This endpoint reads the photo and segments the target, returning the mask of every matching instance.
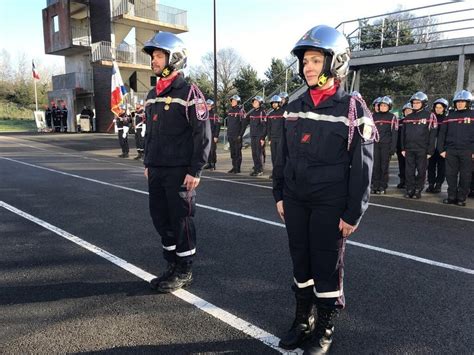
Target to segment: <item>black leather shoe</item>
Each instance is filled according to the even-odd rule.
[[[231,169],[226,173],[236,173],[236,169],[235,168],[233,168]]]
[[[308,292],[294,289],[295,290],[296,306],[295,318],[291,327],[286,334],[282,336],[279,343],[279,347],[288,350],[293,350],[300,346],[302,343],[310,338],[315,326],[314,308],[313,301],[312,292]]]
[[[426,188],[425,192],[428,193],[434,193],[435,191],[434,185],[429,185],[428,188]]]
[[[398,189],[405,189],[406,187],[405,183],[400,182],[397,186]]]
[[[193,280],[193,276],[191,267],[191,263],[178,263],[175,268],[173,273],[166,279],[160,282],[157,287],[157,291],[164,293],[170,293],[190,285]]]
[[[457,200],[456,203],[457,206],[461,206],[462,207],[466,206],[466,204],[465,200]]]
[[[150,288],[153,290],[157,290],[158,288],[159,283],[163,281],[168,280],[172,274],[173,274],[176,267],[176,263],[168,262],[167,268],[166,269],[159,277],[155,278],[150,281]]]
[[[442,200],[443,204],[456,204],[456,200],[447,198],[448,199],[444,199],[443,202]]]
[[[322,309],[318,308],[318,313],[316,326],[314,332],[307,348],[302,355],[319,355],[324,354],[328,354],[333,341],[334,325],[333,327],[332,321],[333,317],[337,314],[337,310],[332,310]]]
[[[415,193],[414,193],[412,198],[417,199],[421,199],[421,190],[416,190]]]
[[[434,187],[434,189],[433,193],[440,193],[441,191],[441,186],[440,184],[436,184]]]
[[[409,198],[413,198],[414,194],[414,191],[407,191],[405,195],[404,196],[404,197]]]

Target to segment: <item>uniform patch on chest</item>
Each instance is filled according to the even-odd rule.
[[[305,144],[309,144],[311,141],[312,134],[310,133],[303,133],[301,139],[300,143]]]
[[[154,115],[153,116],[152,120],[155,121],[159,120],[158,119],[158,115],[156,114]]]

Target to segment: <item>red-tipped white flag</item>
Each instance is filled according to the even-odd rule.
[[[35,65],[34,60],[32,60],[32,70],[33,78],[37,80],[40,80],[40,77]]]

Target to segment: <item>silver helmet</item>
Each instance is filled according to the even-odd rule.
[[[168,61],[167,65],[171,71],[174,70],[180,70],[184,69],[187,65],[187,51],[185,47],[184,43],[179,37],[172,33],[168,32],[161,32],[157,33],[147,41],[144,44],[143,51],[152,57],[154,51],[157,49],[163,50],[168,56]]]
[[[254,97],[251,102],[253,103],[254,101],[258,101],[260,104],[261,106],[264,102],[264,100],[262,96],[257,95],[257,96]]]
[[[235,100],[238,102],[242,101],[241,100],[240,96],[238,95],[234,95],[230,97],[230,101]]]
[[[283,99],[288,99],[289,95],[287,92],[281,92],[278,96]]]
[[[379,102],[378,103],[378,104],[382,104],[383,103],[388,105],[389,107],[389,109],[391,109],[393,104],[392,99],[388,96],[385,96],[381,97]]]
[[[352,91],[350,95],[355,97],[362,98],[362,96],[359,92],[354,90],[355,91]]]
[[[270,103],[276,103],[281,104],[282,100],[282,97],[279,95],[273,95],[270,100]]]
[[[319,77],[318,86],[323,86],[329,77],[333,77],[337,79],[341,79],[347,75],[349,69],[350,51],[349,44],[345,36],[334,28],[324,25],[320,25],[311,29],[303,35],[301,39],[296,43],[291,53],[298,58],[299,70],[299,74],[304,80],[303,67],[303,58],[306,50],[311,49],[322,50],[325,55],[323,69]]]
[[[402,108],[402,112],[406,109],[412,109],[412,107],[410,102],[407,102]]]
[[[211,99],[207,99],[206,102],[207,105],[212,106],[214,105],[214,101]]]
[[[422,102],[423,107],[424,106],[427,104],[428,100],[428,98],[426,94],[420,91],[412,95],[409,101],[412,105],[413,103],[413,101],[417,100]]]
[[[472,93],[466,90],[462,90],[455,93],[453,100],[454,103],[458,101],[466,101],[468,104],[469,105],[472,100]]]
[[[449,104],[449,103],[446,99],[442,98],[440,98],[436,100],[433,103],[433,109],[435,105],[436,107],[436,104],[441,104],[445,109],[448,108]]]

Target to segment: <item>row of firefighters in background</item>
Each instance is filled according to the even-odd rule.
[[[53,100],[51,106],[45,107],[45,115],[46,127],[48,131],[53,132],[68,132],[68,110],[64,101],[57,105]],[[79,131],[93,131],[95,126],[94,115],[94,111],[89,108],[88,106],[84,106],[80,114]]]
[[[474,152],[474,116],[470,106],[472,102],[472,95],[469,91],[463,90],[455,93],[453,101],[454,108],[450,109],[448,101],[444,98],[436,99],[429,111],[427,94],[416,92],[403,107],[400,119],[391,112],[393,105],[391,98],[387,96],[377,98],[372,102],[373,117],[380,139],[374,144],[374,160],[372,180],[372,194],[386,194],[389,178],[389,165],[391,156],[397,153],[400,182],[396,188],[406,189],[405,197],[419,199],[425,186],[426,174],[428,169],[428,193],[439,193],[445,178],[448,183],[448,197],[443,203],[465,206],[466,196],[474,197],[474,173],[472,160]],[[284,92],[279,95],[274,95],[270,101],[271,109],[267,113],[264,108],[264,99],[260,96],[255,96],[252,101],[252,109],[248,114],[242,109],[240,96],[235,95],[230,98],[231,107],[226,116],[227,135],[232,163],[232,169],[227,173],[240,173],[242,160],[242,139],[248,125],[250,132],[252,155],[254,164],[250,176],[262,176],[265,159],[266,138],[271,148],[272,165],[275,163],[276,151],[282,135],[285,107],[289,95]],[[137,104],[135,111],[129,112],[123,107],[123,112],[115,121],[122,152],[121,157],[128,157],[129,149],[127,138],[129,129],[134,128],[138,154],[134,159],[143,159],[146,124],[143,101]],[[213,170],[216,168],[216,145],[218,141],[222,119],[215,114],[213,101],[209,99],[207,103],[213,138],[208,164],[205,168]],[[447,147],[452,152],[446,156]],[[351,94],[361,96],[357,91]]]

